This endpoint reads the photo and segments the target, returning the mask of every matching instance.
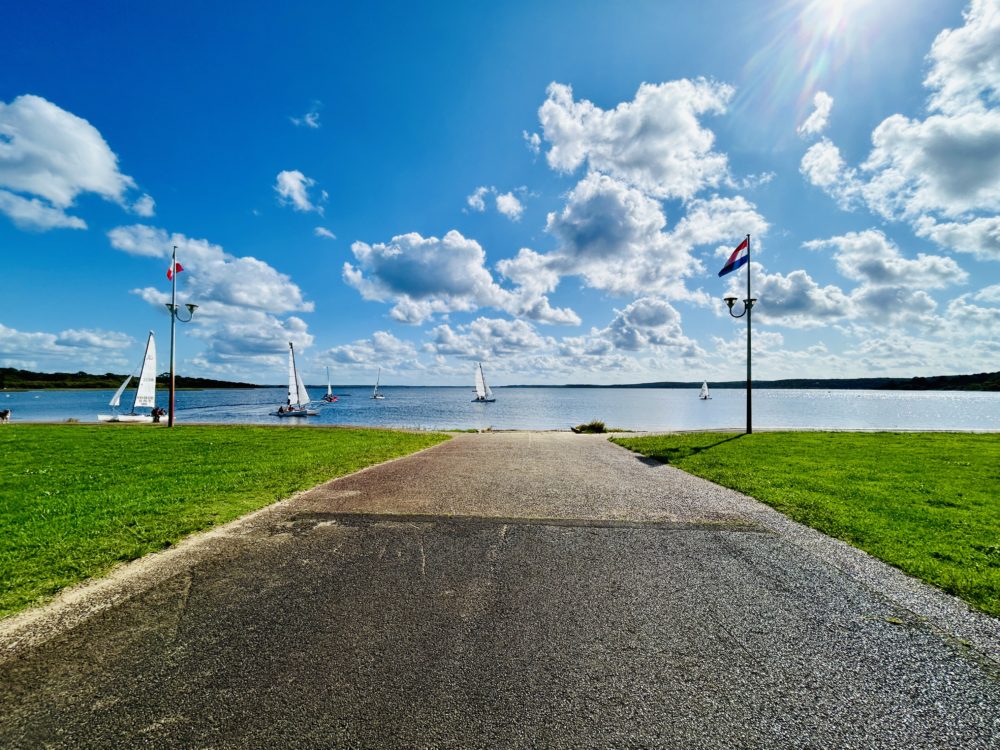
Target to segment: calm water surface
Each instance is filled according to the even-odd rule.
[[[607,426],[638,430],[677,430],[735,428],[745,426],[745,391],[716,389],[710,401],[699,401],[697,389],[561,389],[497,388],[495,404],[472,404],[472,389],[465,387],[385,387],[385,400],[372,401],[370,387],[335,387],[338,403],[317,405],[320,415],[307,419],[280,419],[269,415],[285,398],[285,389],[179,391],[177,395],[177,421],[191,422],[274,424],[347,424],[438,429],[561,429],[594,419],[604,420]],[[1000,430],[1000,393],[788,390],[754,390],[754,427],[762,428]],[[12,408],[14,421],[96,421],[97,413],[109,413],[107,404],[114,391],[36,391],[0,394],[0,408]],[[310,387],[312,395],[321,396],[326,388]],[[157,403],[166,404],[166,393],[160,392]],[[131,402],[131,391],[121,402]]]

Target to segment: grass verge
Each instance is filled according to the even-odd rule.
[[[135,425],[121,426],[11,425],[0,427],[0,454],[4,458],[0,476],[0,617],[40,602],[69,585],[104,573],[113,565],[169,546],[188,534],[226,522],[326,480],[436,444],[448,436],[432,433],[407,433],[382,430],[281,428],[237,426],[184,427],[173,430]]]
[[[1000,435],[940,433],[799,433],[740,434],[705,433],[612,439],[617,444],[758,499],[802,523],[854,545],[918,578],[937,586],[994,616],[1000,616]]]

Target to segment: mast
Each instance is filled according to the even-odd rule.
[[[486,399],[491,399],[493,396],[492,392],[490,388],[486,382],[484,372],[483,373],[481,362],[480,365],[480,371],[482,378],[483,386],[485,391],[485,395]]]
[[[292,342],[289,342],[288,379],[288,387],[287,402],[289,406],[297,402],[297,382],[294,357],[294,351]]]
[[[475,388],[477,396],[477,400],[485,400],[487,396],[485,381],[481,363],[477,363],[477,368],[475,371]]]

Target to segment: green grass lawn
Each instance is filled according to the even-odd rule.
[[[996,616],[1000,616],[1000,435],[941,433],[826,433],[793,432],[746,435],[707,433],[612,439],[615,443],[756,498],[800,522],[845,541]]]
[[[447,435],[376,430],[227,426],[166,428],[150,426],[5,425],[0,432],[0,617],[41,601],[69,585],[106,572],[116,562],[130,560],[171,545],[184,536],[233,519],[326,480],[445,441]]]

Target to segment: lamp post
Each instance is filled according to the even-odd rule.
[[[183,318],[179,311],[179,307],[176,303],[176,284],[177,272],[176,251],[178,247],[174,246],[169,274],[172,282],[171,302],[166,304],[171,317],[170,356],[169,401],[168,427],[173,427],[174,423],[175,403],[175,354],[176,322],[188,323],[192,320],[197,305],[189,303],[185,305],[189,314],[188,318]]]
[[[730,315],[735,318],[739,318],[746,314],[747,320],[747,366],[746,389],[746,434],[752,434],[752,380],[751,357],[751,309],[757,300],[749,296],[749,281],[748,284],[748,297],[743,300],[743,311],[737,315],[732,312],[737,297],[729,297],[723,298],[728,306]]]

